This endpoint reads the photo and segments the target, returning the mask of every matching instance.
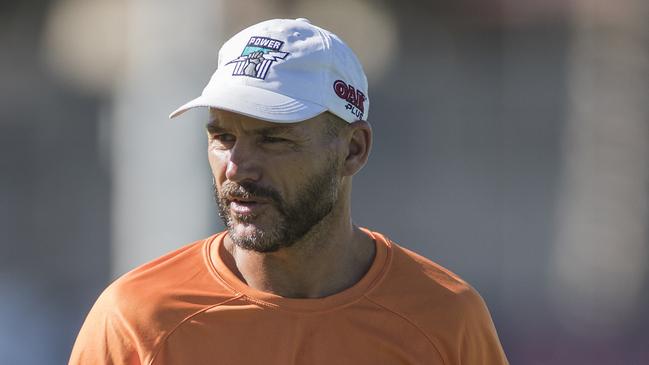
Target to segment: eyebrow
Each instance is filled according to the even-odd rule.
[[[207,123],[205,127],[208,132],[215,133],[219,133],[226,132],[227,130],[217,125],[215,121],[211,121]]]
[[[281,126],[274,126],[263,128],[258,129],[253,131],[256,134],[262,135],[273,134],[283,135],[286,134],[295,134],[295,128],[292,128],[288,126],[283,126],[279,125]]]

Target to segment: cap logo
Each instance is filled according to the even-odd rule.
[[[341,80],[336,80],[333,85],[333,89],[338,97],[348,102],[345,107],[350,112],[355,116],[360,119],[362,119],[364,112],[364,101],[367,99],[364,93],[350,85]]]
[[[271,38],[254,36],[250,38],[241,55],[237,58],[226,63],[227,64],[236,63],[232,75],[235,76],[246,76],[264,80],[268,72],[274,62],[285,59],[290,54],[287,52],[280,52],[281,47],[283,46],[284,42]]]

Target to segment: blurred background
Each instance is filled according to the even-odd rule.
[[[122,273],[157,256],[222,229],[212,200],[204,131],[206,110],[192,111],[170,122],[167,113],[199,94],[215,68],[217,51],[224,40],[251,24],[273,17],[306,17],[341,36],[358,54],[368,75],[375,143],[370,162],[355,179],[354,216],[357,223],[384,233],[461,275],[476,287],[486,300],[511,364],[649,364],[649,20],[649,2],[642,0],[486,0],[430,1],[202,0],[168,1],[141,0],[25,0],[0,2],[0,364],[64,364],[88,309],[105,286]]]

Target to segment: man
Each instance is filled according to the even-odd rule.
[[[131,271],[110,285],[101,295],[87,317],[73,349],[69,364],[507,364],[487,309],[477,292],[453,273],[400,246],[383,235],[354,225],[351,219],[351,177],[365,165],[370,151],[372,131],[367,121],[369,106],[366,77],[354,53],[336,35],[310,24],[307,19],[265,21],[245,29],[225,43],[219,53],[218,67],[202,94],[173,113],[171,118],[195,106],[209,107],[208,152],[219,213],[228,230],[189,245]]]

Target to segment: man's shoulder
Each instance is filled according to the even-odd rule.
[[[139,266],[127,272],[114,281],[106,290],[110,293],[117,294],[121,296],[130,297],[144,296],[149,297],[164,294],[164,289],[168,289],[180,286],[186,275],[194,276],[205,272],[204,255],[205,244],[212,238],[208,238],[190,243]]]
[[[77,338],[70,363],[149,363],[156,352],[174,330],[189,319],[207,309],[230,301],[235,295],[221,284],[211,271],[207,249],[215,236],[185,246],[138,267],[118,278],[103,291],[90,311]]]
[[[437,263],[390,240],[391,252],[390,266],[384,282],[385,289],[394,290],[400,289],[409,291],[411,296],[416,296],[421,298],[432,297],[438,302],[447,300],[453,302],[470,300],[474,296],[478,295],[474,288],[457,274]]]
[[[461,363],[468,359],[468,363],[476,363],[480,361],[497,364],[506,364],[507,361],[501,347],[487,307],[479,293],[470,285],[453,272],[426,258],[387,239],[391,248],[390,264],[382,280],[366,295],[367,299],[417,328],[436,348],[446,363]]]
[[[447,332],[462,327],[462,323],[468,320],[477,313],[479,317],[475,320],[488,320],[490,316],[485,316],[486,308],[483,300],[479,293],[468,283],[450,270],[435,262],[389,240],[391,248],[390,265],[383,279],[368,295],[369,299],[407,319],[424,329],[443,326]]]
[[[118,318],[132,326],[153,327],[157,330],[163,330],[168,327],[173,327],[189,315],[211,305],[217,304],[234,296],[232,292],[218,281],[209,268],[206,244],[215,237],[211,237],[191,243],[140,266],[126,273],[109,285],[99,297],[93,309],[102,313],[107,318]]]

